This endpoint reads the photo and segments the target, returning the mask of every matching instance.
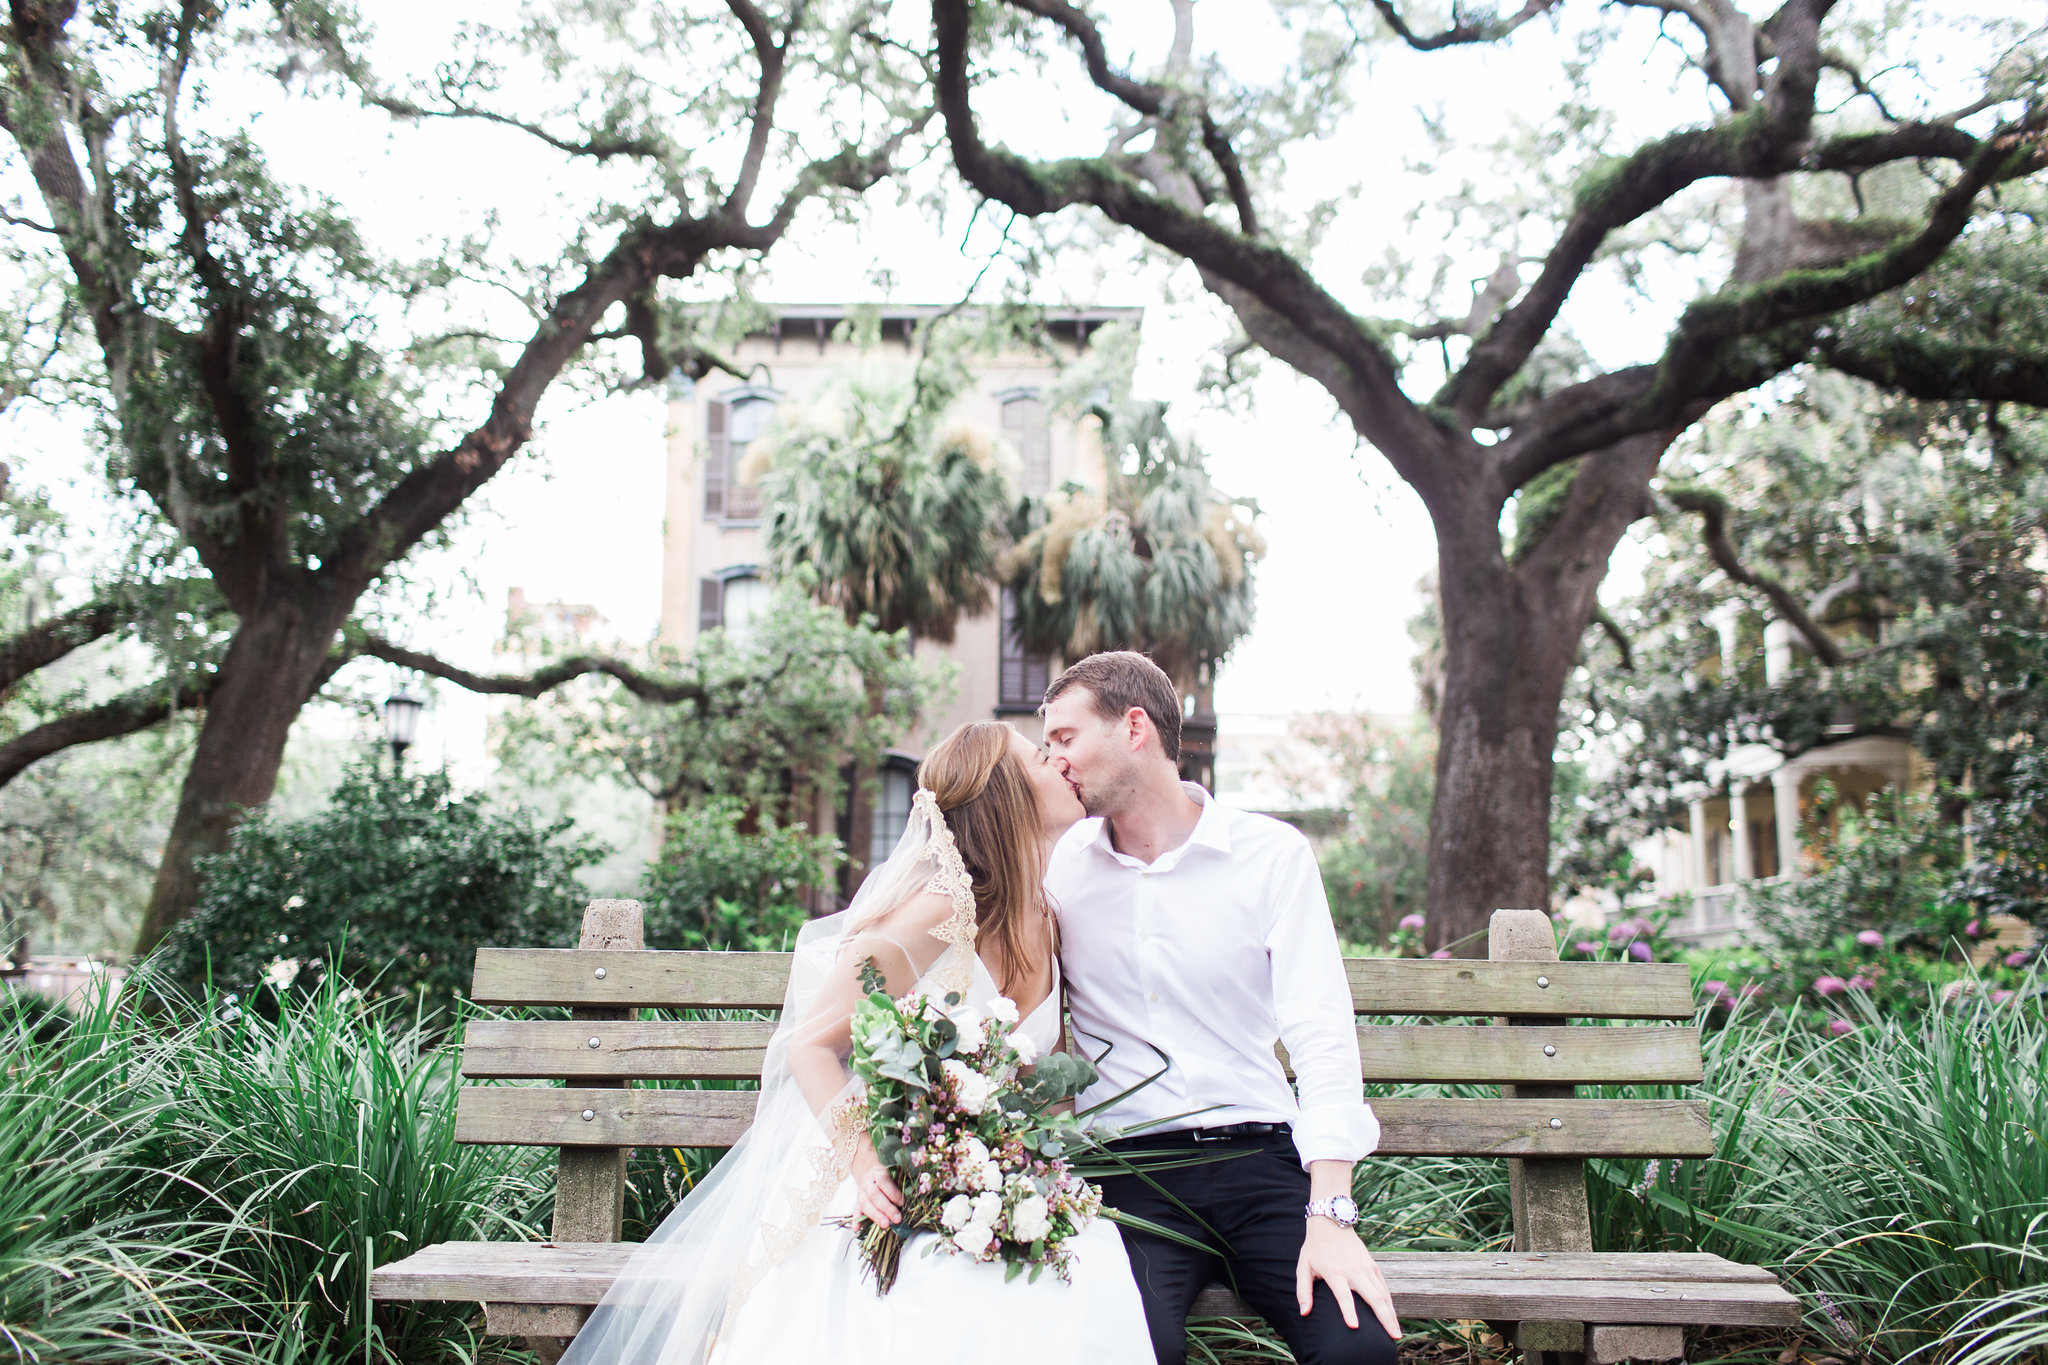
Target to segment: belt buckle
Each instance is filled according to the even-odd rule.
[[[1212,1130],[1198,1127],[1190,1130],[1192,1141],[1200,1143],[1229,1141],[1232,1134],[1223,1128]]]

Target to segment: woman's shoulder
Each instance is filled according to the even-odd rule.
[[[875,918],[862,927],[860,933],[897,937],[928,932],[941,924],[953,913],[954,907],[950,896],[928,891],[920,891]]]

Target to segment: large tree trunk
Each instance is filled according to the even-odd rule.
[[[1553,759],[1561,699],[1593,615],[1609,558],[1626,527],[1648,510],[1647,484],[1674,432],[1631,440],[1584,457],[1556,518],[1540,539],[1510,564],[1499,535],[1500,503],[1481,491],[1463,503],[1432,507],[1438,539],[1445,659],[1427,876],[1427,946],[1482,957],[1488,918],[1496,908],[1550,908],[1549,855]]]
[[[218,672],[136,944],[137,957],[154,949],[171,927],[191,912],[199,890],[195,864],[199,857],[223,850],[235,825],[273,794],[290,729],[299,712],[332,672],[330,648],[341,619],[332,605],[279,596],[243,618]]]

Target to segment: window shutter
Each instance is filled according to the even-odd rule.
[[[707,577],[700,580],[700,603],[698,627],[700,632],[721,628],[723,623],[723,582],[716,578]]]
[[[1044,405],[1037,396],[1021,396],[1004,403],[1002,410],[1002,424],[1007,435],[1019,452],[1021,493],[1041,495],[1049,492],[1051,483],[1050,441]]]
[[[729,431],[730,403],[716,398],[706,400],[705,411],[706,433],[704,468],[704,516],[711,519],[722,518],[726,512],[727,489],[730,464]]]

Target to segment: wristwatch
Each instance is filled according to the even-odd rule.
[[[1349,1196],[1337,1195],[1312,1200],[1304,1206],[1304,1218],[1327,1217],[1346,1229],[1354,1228],[1360,1216],[1356,1203]]]

